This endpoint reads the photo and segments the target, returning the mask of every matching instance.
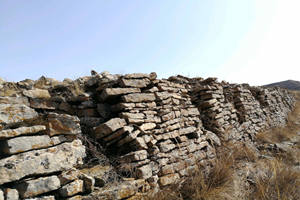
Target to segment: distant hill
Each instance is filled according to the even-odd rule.
[[[300,90],[300,81],[291,80],[287,80],[285,81],[273,83],[266,85],[263,86],[268,87],[277,87],[275,86],[282,88],[293,90]]]

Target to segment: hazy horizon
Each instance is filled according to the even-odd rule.
[[[262,85],[287,80],[299,80],[300,58],[298,54],[300,50],[300,29],[297,25],[300,18],[299,8],[300,2],[293,0],[243,0],[181,1],[177,0],[153,1],[140,0],[124,1],[117,0],[107,1],[103,0],[73,1],[69,0],[59,1],[46,1],[29,0],[25,1],[0,1],[0,77],[10,81],[19,81],[27,78],[37,79],[42,75],[60,80],[67,78],[75,79],[81,76],[90,75],[90,70],[94,68],[97,72],[108,71],[114,74],[122,74],[138,72],[145,73],[156,72],[160,78],[166,78],[170,76],[179,74],[191,77],[213,77],[233,83],[248,83],[252,85]]]

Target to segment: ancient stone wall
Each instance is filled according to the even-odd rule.
[[[294,107],[294,96],[287,91],[277,88],[270,89],[218,82],[213,78],[204,79],[178,76],[158,80],[155,73],[143,74],[112,75],[108,73],[97,74],[93,71],[92,76],[82,77],[73,81],[67,78],[62,82],[43,77],[36,81],[26,80],[17,83],[7,82],[0,83],[0,200],[4,198],[9,199],[86,199],[96,197],[100,199],[119,199],[135,197],[141,192],[158,189],[183,179],[198,168],[207,169],[212,165],[216,156],[216,146],[222,145],[220,141],[229,140],[253,143],[256,133],[268,127],[284,125],[289,111]]]

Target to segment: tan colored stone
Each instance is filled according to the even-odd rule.
[[[0,200],[4,200],[4,194],[2,190],[0,188]]]
[[[140,127],[139,125],[140,130],[145,131],[154,129],[156,126],[156,124],[154,123],[146,123],[142,124]]]
[[[164,186],[176,183],[176,181],[178,181],[180,177],[179,174],[175,173],[176,174],[171,174],[160,177],[159,182],[161,186]]]
[[[47,127],[47,131],[48,135],[52,136],[55,135],[76,135],[80,133],[81,133],[80,122],[79,118],[77,116],[73,116],[65,114],[50,113],[47,116],[47,120],[48,118],[46,125]]]
[[[5,200],[18,200],[19,198],[19,192],[15,189],[6,188],[5,190],[4,188],[4,192]]]
[[[155,99],[156,99],[154,94],[150,93],[132,93],[134,94],[129,94],[122,96],[122,98],[124,102],[133,103],[144,102],[148,102],[155,101]]]
[[[136,161],[144,160],[147,159],[148,155],[147,151],[145,150],[141,150],[133,152],[132,152],[125,155],[121,157],[120,158],[120,162],[123,163],[128,163]]]
[[[12,154],[19,153],[30,150],[37,149],[38,149],[51,146],[51,141],[49,136],[47,135],[43,135],[41,136],[26,136],[14,138],[2,141],[0,141],[0,152],[2,153],[11,155]]]
[[[49,90],[39,89],[35,89],[33,90],[24,90],[23,93],[25,96],[32,98],[40,98],[40,99],[44,98],[46,99],[51,97],[48,91]]]
[[[71,143],[64,143],[57,146],[46,149],[36,150],[26,152],[8,157],[0,160],[0,185],[6,183],[18,180],[24,177],[31,176],[29,175],[48,174],[60,171],[69,169],[77,165],[82,163],[82,160],[85,155],[85,148],[82,144],[80,140],[75,140]]]
[[[78,178],[80,174],[80,173],[77,169],[73,168],[74,169],[67,170],[62,172],[58,177],[60,181],[61,185],[64,185]]]
[[[0,104],[23,104],[27,106],[29,106],[29,102],[27,97],[0,97]]]
[[[120,117],[127,119],[131,118],[134,119],[142,119],[146,116],[142,113],[134,113],[124,112],[120,114]]]
[[[141,73],[132,73],[130,74],[126,74],[125,73],[124,78],[129,79],[137,79],[146,78],[150,78],[150,75],[149,74]]]
[[[30,106],[31,108],[40,109],[51,110],[55,110],[56,107],[55,102],[51,101],[48,99],[30,99]]]
[[[25,105],[21,105],[17,104],[16,105],[12,104],[0,104],[0,123],[9,124],[21,122],[25,120],[33,119],[38,117],[38,113],[34,110]]]
[[[118,118],[113,118],[97,127],[94,128],[95,137],[98,139],[103,137],[107,136],[117,130],[125,126],[126,125],[126,121],[124,119]]]
[[[26,180],[19,184],[15,186],[18,190],[21,197],[23,198],[34,197],[38,195],[52,191],[57,189],[61,187],[60,182],[57,176],[52,176],[48,177],[44,177],[32,180]]]
[[[150,165],[145,165],[141,167],[140,167],[136,170],[136,174],[137,178],[144,179],[150,178],[152,175],[152,169]]]
[[[142,91],[138,88],[106,88],[102,91],[101,96],[100,94],[102,100],[106,100],[107,98],[116,96],[125,94],[134,93],[139,93]]]
[[[76,180],[66,185],[59,189],[59,192],[60,196],[65,197],[73,196],[73,195],[83,192],[84,190],[83,180]]]
[[[147,87],[150,83],[150,80],[146,78],[140,79],[123,79],[125,78],[121,79],[121,85],[124,87],[130,87],[139,88],[143,88]]]
[[[103,138],[103,140],[107,142],[110,141],[111,141],[122,136],[124,134],[128,132],[129,133],[131,133],[132,132],[134,128],[130,126],[125,126],[115,132],[108,136]]]
[[[18,136],[22,135],[33,134],[46,130],[46,126],[40,125],[35,125],[37,126],[25,127],[20,127],[20,128],[4,130],[0,131],[0,139],[9,138]]]
[[[55,196],[41,196],[43,197],[29,198],[23,199],[26,200],[55,200]]]

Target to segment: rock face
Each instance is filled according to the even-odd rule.
[[[26,80],[16,83],[0,81],[0,199],[83,199],[96,197],[102,199],[138,199],[138,191],[147,191],[167,186],[183,179],[189,175],[191,171],[198,170],[199,163],[205,168],[213,165],[216,155],[216,146],[222,145],[221,139],[253,143],[256,133],[264,128],[285,125],[287,115],[294,105],[294,97],[289,91],[277,88],[265,88],[219,82],[214,78],[203,79],[178,76],[160,80],[155,73],[141,74],[112,75],[106,72],[99,74],[93,70],[92,76],[82,77],[74,81],[67,79],[61,82],[43,76],[38,81]],[[128,177],[117,184],[109,185],[121,175]]]

